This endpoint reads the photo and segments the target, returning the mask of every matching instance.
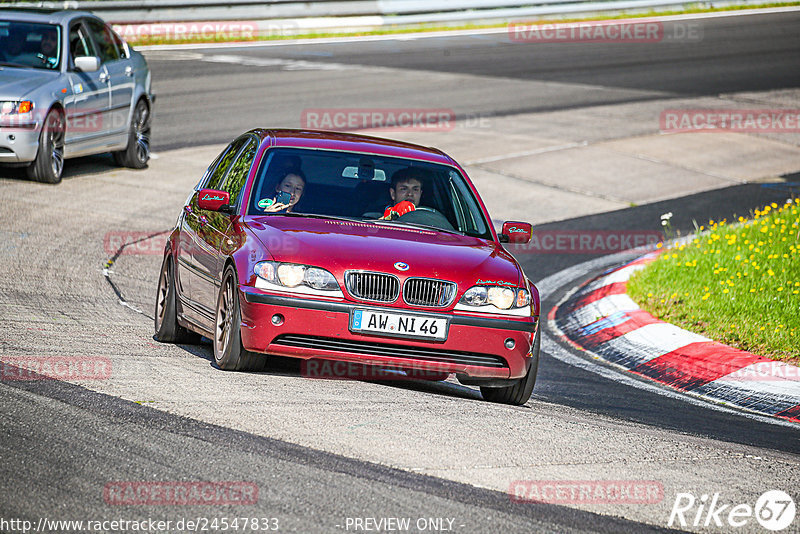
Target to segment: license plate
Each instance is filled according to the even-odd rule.
[[[431,339],[443,341],[447,339],[448,322],[447,318],[427,316],[378,312],[377,311],[356,309],[351,314],[350,330],[354,331],[413,338]]]

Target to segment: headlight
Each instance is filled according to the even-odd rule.
[[[283,285],[292,288],[297,286],[303,283],[305,267],[301,265],[287,264],[280,264],[277,270],[279,282]]]
[[[339,288],[338,284],[332,274],[326,270],[314,267],[306,268],[304,281],[308,285],[315,289],[324,290],[338,290]]]
[[[334,276],[325,269],[297,264],[263,261],[254,265],[254,273],[258,278],[256,286],[269,289],[263,284],[259,284],[258,280],[262,280],[280,288],[299,289],[303,286],[320,291],[335,291],[342,293]]]
[[[523,308],[530,305],[530,294],[526,289],[518,288],[512,288],[501,286],[473,286],[465,292],[458,304],[473,307],[479,307],[491,305],[501,310],[506,310]]]
[[[21,114],[30,113],[33,109],[33,102],[25,100],[26,101],[0,101],[0,114],[4,115]]]

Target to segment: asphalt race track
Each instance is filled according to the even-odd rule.
[[[701,19],[702,41],[635,44],[511,43],[505,33],[228,48],[156,49],[146,51],[158,95],[151,168],[140,173],[116,169],[105,155],[68,162],[63,183],[52,188],[26,181],[18,170],[5,171],[0,184],[0,261],[1,357],[58,356],[106,358],[112,370],[108,381],[0,380],[0,519],[40,520],[206,520],[237,517],[276,518],[279,532],[366,532],[365,519],[410,518],[412,532],[645,532],[666,530],[677,494],[718,495],[721,504],[753,504],[766,490],[782,490],[800,499],[800,428],[668,394],[653,386],[636,387],[568,364],[548,353],[548,346],[583,357],[551,336],[546,343],[532,400],[521,408],[484,403],[478,391],[452,381],[378,383],[303,379],[295,362],[277,360],[263,373],[227,373],[214,368],[211,345],[163,345],[152,340],[152,311],[160,261],[158,252],[135,255],[108,246],[109,231],[160,234],[171,227],[186,196],[212,158],[233,136],[255,126],[300,127],[303,110],[314,108],[448,108],[462,121],[511,121],[543,114],[572,118],[590,109],[624,109],[633,117],[653,101],[708,102],[721,96],[752,94],[752,107],[767,107],[800,87],[800,12]],[[552,203],[532,204],[524,215],[538,230],[660,230],[659,214],[674,211],[673,227],[685,234],[699,221],[732,217],[800,192],[790,172],[783,183],[731,183],[645,203],[609,201],[607,208],[576,217],[571,207]],[[122,482],[244,482],[258,489],[255,504],[121,505],[104,497],[104,487]],[[516,480],[657,482],[664,495],[648,503],[517,503],[507,493]],[[563,139],[640,136],[628,122],[573,124],[544,121],[540,135]],[[598,256],[584,254],[529,254],[519,257],[529,278],[539,280]],[[544,294],[544,314],[576,284],[603,270],[601,266]],[[744,527],[686,525],[687,530],[709,532],[765,532],[753,517]],[[439,132],[424,138],[469,154],[461,133]],[[93,530],[45,525],[43,532],[122,532],[109,526]],[[799,518],[784,532],[800,532]],[[0,533],[19,531],[0,522]],[[564,168],[566,176],[583,170]]]

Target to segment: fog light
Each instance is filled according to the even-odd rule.
[[[272,316],[271,321],[274,326],[279,326],[283,324],[284,322],[284,317],[280,314],[276,314]]]
[[[506,348],[510,350],[514,348],[515,346],[515,341],[511,338],[509,338],[505,340],[504,344]]]

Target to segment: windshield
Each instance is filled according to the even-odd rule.
[[[61,60],[62,39],[60,26],[47,24],[0,20],[0,64],[15,67],[55,70],[59,68]]]
[[[491,239],[490,228],[480,207],[465,179],[456,169],[448,166],[406,159],[336,151],[281,148],[266,150],[253,186],[247,213],[253,215],[323,216],[375,221],[380,223],[423,227]],[[387,215],[387,208],[400,205],[395,213]]]

